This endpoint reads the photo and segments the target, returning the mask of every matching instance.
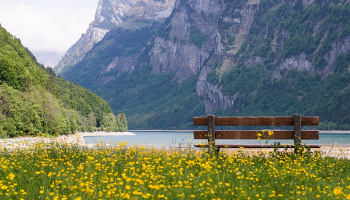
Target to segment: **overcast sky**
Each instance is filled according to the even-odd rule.
[[[85,32],[90,22],[93,21],[95,12],[99,0],[0,0],[0,24],[12,34],[21,39],[22,43],[34,52],[56,52],[63,53],[80,38],[81,34]]]

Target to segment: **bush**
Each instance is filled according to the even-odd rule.
[[[197,47],[201,48],[207,36],[208,35],[206,35],[199,30],[197,29],[196,29],[192,31],[190,35],[190,42],[194,43]]]
[[[214,85],[218,85],[219,83],[219,78],[216,72],[216,70],[214,70],[210,72],[207,74],[207,81],[208,81]]]

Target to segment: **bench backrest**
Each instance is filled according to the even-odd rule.
[[[294,126],[294,117],[214,117],[214,126]],[[257,139],[257,130],[230,130],[228,131],[216,130],[216,139]],[[273,130],[274,134],[268,139],[294,139],[294,134],[295,130]],[[313,117],[301,117],[301,126],[318,126],[319,122],[319,117],[311,116]],[[319,132],[316,130],[301,130],[301,139],[319,139]],[[208,126],[210,120],[206,117],[194,117],[194,126]],[[194,131],[194,139],[209,139],[208,131]],[[262,139],[266,139],[263,134]]]
[[[252,130],[215,130],[215,126],[293,126],[295,130],[271,130],[275,133],[270,136],[267,134],[262,135],[258,138],[265,139],[294,139],[294,144],[296,145],[301,143],[301,139],[312,140],[319,139],[319,131],[315,130],[301,130],[303,126],[318,126],[319,122],[319,117],[315,116],[307,117],[299,115],[295,115],[290,117],[216,117],[211,115],[206,117],[193,117],[195,127],[196,126],[208,126],[208,130],[194,131],[194,139],[208,139],[208,143],[215,143],[215,139],[258,139],[257,133],[262,131]]]

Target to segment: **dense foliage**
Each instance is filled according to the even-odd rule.
[[[122,145],[114,147],[104,147],[88,149],[67,145],[55,145],[43,146],[39,144],[30,150],[20,149],[12,151],[0,151],[0,198],[4,200],[11,199],[70,199],[74,200],[105,199],[210,199],[292,199],[350,199],[350,161],[346,159],[340,159],[320,156],[318,153],[312,154],[295,155],[286,153],[278,153],[251,155],[240,153],[221,153],[217,156],[212,156],[204,151],[185,150],[181,151],[160,149],[151,149],[140,147],[129,147]]]
[[[202,47],[203,43],[207,37],[207,36],[200,31],[196,29],[192,31],[190,35],[190,41],[196,45],[196,46],[200,48]]]
[[[21,134],[37,133],[58,134],[99,129],[108,130],[123,130],[127,129],[126,123],[116,119],[107,103],[99,97],[89,91],[55,76],[51,69],[45,70],[38,64],[30,52],[22,46],[20,41],[8,33],[4,28],[0,27],[0,137],[12,137]]]
[[[182,84],[172,83],[173,76],[172,74],[152,75],[142,72],[134,72],[129,74],[125,74],[116,80],[111,82],[98,91],[107,101],[111,102],[111,106],[113,110],[119,112],[119,109],[123,109],[127,114],[129,123],[132,123],[132,128],[143,129],[160,129],[164,128],[171,129],[184,129],[192,126],[192,121],[188,121],[194,116],[203,114],[204,108],[201,98],[195,95],[195,85],[197,78],[195,77],[186,81]],[[115,87],[115,85],[121,85],[124,87]],[[118,98],[118,102],[114,100]]]

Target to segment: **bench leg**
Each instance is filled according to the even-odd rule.
[[[294,143],[295,147],[294,149],[294,153],[299,153],[300,149],[299,149],[301,145],[301,116],[299,113],[298,115],[294,115]]]
[[[221,149],[216,146],[214,144],[213,146],[209,146],[208,148],[208,152],[209,154],[213,154],[217,155],[219,152],[220,150]]]

